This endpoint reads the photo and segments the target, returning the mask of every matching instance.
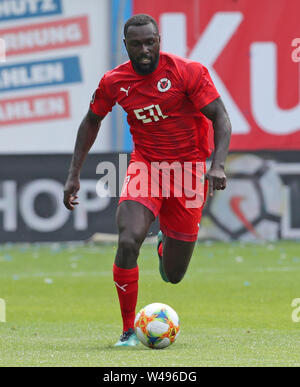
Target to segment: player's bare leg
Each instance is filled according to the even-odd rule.
[[[119,232],[118,248],[115,260],[115,264],[119,267],[125,269],[130,269],[136,267],[140,248],[154,219],[155,219],[153,213],[143,205],[138,202],[132,200],[128,200],[122,202],[118,207],[116,216],[117,220],[117,225]]]
[[[181,281],[184,276],[186,272],[192,256],[196,242],[188,242],[176,239],[166,236],[162,234],[162,240],[161,245],[158,246],[158,252],[161,262],[161,273],[162,277],[166,282],[170,282],[175,284]]]
[[[138,287],[138,268],[137,261],[140,249],[151,224],[154,219],[154,215],[148,208],[137,202],[129,200],[121,203],[118,208],[117,213],[117,224],[119,231],[119,238],[117,251],[113,269],[114,280],[118,294],[123,322],[123,333],[120,339],[116,344],[118,346],[132,346],[137,344],[138,342],[134,332],[134,326],[135,310],[137,301]]]

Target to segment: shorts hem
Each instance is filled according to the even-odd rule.
[[[153,203],[145,198],[138,197],[136,198],[123,198],[121,197],[118,205],[125,201],[134,201],[139,203],[143,205],[150,210],[153,214],[156,219],[157,216],[159,211]]]
[[[168,229],[168,228],[162,225],[160,225],[160,228],[164,235],[165,235],[174,239],[190,242],[194,242],[197,241],[198,237],[198,233],[196,234],[187,234],[183,233]]]

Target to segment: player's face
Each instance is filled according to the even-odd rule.
[[[129,57],[136,72],[142,75],[148,74],[154,71],[157,66],[159,61],[160,41],[160,37],[152,23],[141,26],[129,26],[126,37],[124,41]]]

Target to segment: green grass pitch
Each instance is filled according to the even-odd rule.
[[[138,309],[152,302],[166,302],[178,312],[181,322],[181,333],[176,343],[164,350],[151,350],[142,345],[132,348],[117,348],[113,346],[121,332],[121,320],[117,296],[112,279],[112,265],[116,247],[112,245],[89,245],[63,244],[41,245],[0,245],[0,297],[6,301],[6,322],[0,323],[0,366],[105,366],[109,367],[136,366],[140,367],[157,366],[300,366],[300,322],[292,322],[292,300],[300,297],[300,242],[281,242],[280,243],[250,244],[199,243],[196,248],[187,274],[181,284],[173,285],[165,283],[160,278],[155,246],[146,245],[142,248],[139,260],[140,273]]]

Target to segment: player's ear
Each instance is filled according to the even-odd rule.
[[[124,44],[127,51],[127,47],[125,38],[124,37],[123,42]]]

